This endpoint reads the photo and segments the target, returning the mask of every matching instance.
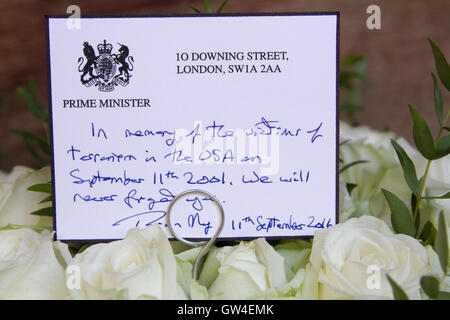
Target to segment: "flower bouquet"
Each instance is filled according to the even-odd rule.
[[[449,254],[450,192],[450,130],[447,124],[450,110],[444,111],[439,80],[446,89],[450,91],[450,67],[440,49],[430,40],[438,76],[433,75],[435,112],[439,127],[437,134],[432,134],[427,123],[418,111],[410,105],[415,147],[391,132],[378,132],[366,127],[353,127],[341,121],[340,126],[340,149],[339,224],[316,232],[312,240],[297,240],[267,241],[263,238],[232,243],[218,243],[210,249],[195,279],[192,275],[195,261],[202,247],[191,248],[178,241],[169,241],[165,234],[157,225],[129,230],[125,238],[107,243],[69,244],[53,240],[52,223],[50,169],[40,157],[42,167],[37,170],[17,166],[9,173],[0,172],[0,299],[394,299],[450,299]],[[17,90],[25,99],[34,115],[41,119],[47,119],[34,95],[34,83]],[[38,156],[31,144],[35,144],[44,152],[50,152],[46,141],[17,130],[13,133],[23,137],[29,150]]]

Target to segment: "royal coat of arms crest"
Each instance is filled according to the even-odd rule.
[[[129,55],[129,48],[125,45],[118,43],[119,46],[118,53],[112,53],[113,45],[104,41],[97,46],[98,54],[97,56],[94,49],[86,40],[83,44],[83,53],[85,57],[79,57],[78,62],[78,70],[81,74],[80,79],[81,83],[87,87],[94,85],[97,86],[100,91],[109,92],[114,90],[117,85],[128,86],[131,75],[129,71],[133,71],[134,58]]]

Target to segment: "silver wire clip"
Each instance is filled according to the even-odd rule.
[[[174,237],[178,240],[188,245],[196,247],[198,246],[205,245],[198,255],[195,261],[193,268],[193,279],[198,281],[198,273],[201,266],[201,262],[204,257],[208,252],[210,248],[215,242],[217,238],[220,234],[223,228],[225,220],[224,208],[220,202],[215,196],[208,192],[203,190],[197,189],[191,189],[180,193],[176,196],[173,199],[170,203],[167,210],[167,225],[169,230]],[[176,201],[185,196],[189,194],[200,194],[207,197],[213,201],[219,208],[220,214],[219,226],[216,232],[209,240],[197,241],[193,241],[187,240],[179,236],[172,227],[170,214],[173,207]]]

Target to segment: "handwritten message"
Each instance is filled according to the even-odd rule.
[[[225,210],[225,223],[220,238],[287,237],[312,236],[316,230],[330,227],[336,223],[337,190],[336,185],[337,170],[336,55],[337,14],[319,15],[253,16],[247,17],[95,18],[83,19],[81,30],[68,30],[63,18],[49,18],[49,47],[51,74],[51,102],[56,235],[59,240],[106,240],[123,238],[129,229],[157,224],[171,236],[167,227],[167,207],[176,195],[186,190],[201,189],[216,195]],[[181,198],[173,208],[172,227],[180,235],[187,238],[210,238],[218,227],[219,216],[213,201],[203,195],[193,193]],[[195,36],[201,30],[204,36]],[[213,41],[207,36],[214,33]]]

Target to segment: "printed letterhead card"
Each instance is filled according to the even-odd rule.
[[[57,240],[110,240],[123,238],[129,229],[157,224],[171,237],[167,224],[167,208],[179,193],[192,189],[203,190],[216,197],[224,209],[225,217],[220,239],[311,237],[316,230],[330,227],[336,223],[338,204],[338,100],[338,13],[317,13],[312,14],[186,16],[91,17],[81,18],[79,29],[68,28],[67,19],[62,17],[48,17],[49,44],[51,137],[52,141],[55,227]],[[219,218],[217,207],[209,196],[192,193],[178,200],[171,214],[171,227],[184,238],[210,238],[218,228]]]

